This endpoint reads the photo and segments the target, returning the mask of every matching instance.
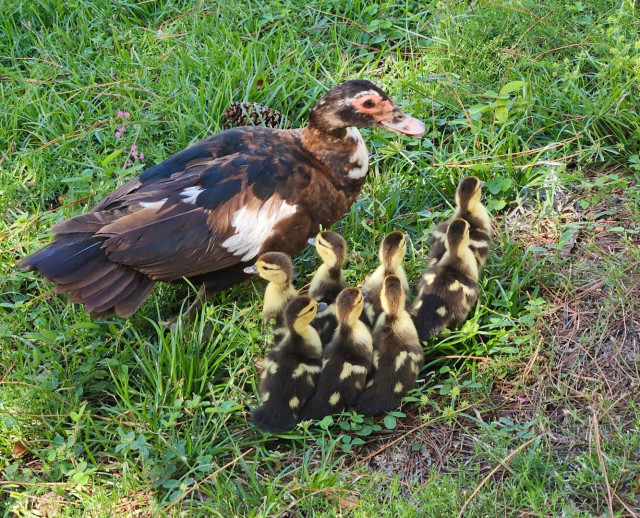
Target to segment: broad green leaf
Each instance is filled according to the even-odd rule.
[[[526,86],[527,83],[523,81],[517,80],[516,81],[512,81],[506,84],[502,87],[500,91],[500,95],[503,95],[508,94],[517,90],[525,86]]]
[[[506,107],[502,106],[498,106],[496,109],[496,120],[500,123],[502,124],[506,122],[508,118],[508,110]]]

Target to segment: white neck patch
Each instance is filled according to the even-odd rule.
[[[349,161],[353,166],[348,173],[348,177],[352,179],[359,179],[365,176],[368,172],[369,158],[368,150],[364,141],[359,131],[356,127],[348,127],[346,131],[346,138],[349,138],[355,141],[357,145],[356,149],[349,159]]]

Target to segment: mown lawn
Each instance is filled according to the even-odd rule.
[[[0,508],[3,516],[77,517],[82,516],[377,516],[640,516],[640,192],[640,45],[637,9],[634,1],[550,2],[349,2],[329,0],[261,2],[34,0],[0,3]],[[377,420],[348,413],[274,437],[247,424],[256,396],[256,363],[267,348],[260,324],[261,286],[238,286],[206,306],[197,322],[166,333],[157,322],[178,312],[193,290],[161,285],[132,318],[92,322],[78,305],[69,305],[40,277],[15,270],[18,260],[48,243],[52,224],[87,210],[121,182],[222,127],[222,113],[232,101],[251,100],[283,112],[293,126],[303,125],[314,101],[331,86],[349,78],[367,78],[381,85],[407,112],[425,121],[429,131],[420,141],[369,129],[362,132],[371,152],[370,176],[359,200],[335,227],[349,244],[348,278],[355,283],[376,266],[378,243],[388,230],[401,229],[412,237],[405,268],[415,283],[423,268],[430,228],[450,214],[455,186],[464,175],[475,174],[485,181],[485,200],[494,218],[497,236],[481,281],[482,299],[467,324],[426,344],[427,365],[402,409]],[[309,249],[295,260],[303,287],[317,263]],[[134,143],[145,159],[132,158]]]

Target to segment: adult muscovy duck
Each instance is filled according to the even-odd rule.
[[[56,283],[56,293],[69,293],[69,301],[84,303],[86,313],[101,317],[114,313],[123,317],[130,315],[140,307],[157,281],[173,282],[185,279],[202,286],[199,300],[248,278],[242,270],[264,252],[279,251],[292,255],[300,252],[321,227],[328,227],[342,216],[360,193],[368,170],[368,151],[357,127],[378,127],[413,136],[421,136],[426,129],[422,122],[403,113],[379,87],[366,80],[351,80],[338,85],[321,97],[312,108],[307,125],[302,129],[284,130],[251,126],[230,129],[206,138],[145,171],[108,195],[87,213],[64,221],[52,227],[53,243],[22,260],[18,265],[27,270],[34,270]]]

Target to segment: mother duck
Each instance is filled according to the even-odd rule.
[[[357,127],[378,127],[416,137],[425,133],[423,122],[404,114],[380,88],[367,80],[352,80],[337,85],[318,100],[311,111],[307,125],[302,129],[284,130],[253,126],[230,129],[206,138],[145,171],[108,195],[86,214],[73,217],[52,227],[53,243],[21,260],[19,266],[27,270],[34,270],[55,283],[56,293],[69,293],[69,302],[83,302],[87,313],[100,318],[115,313],[122,317],[130,316],[140,307],[158,281],[174,282],[186,279],[201,287],[198,300],[188,311],[190,317],[200,306],[199,301],[248,277],[242,269],[268,250],[295,255],[305,247],[308,239],[341,218],[360,193],[368,170],[368,151]]]

